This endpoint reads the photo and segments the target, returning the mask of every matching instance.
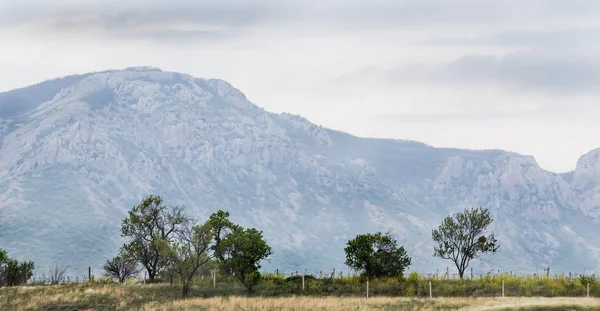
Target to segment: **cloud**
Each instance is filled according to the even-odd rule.
[[[515,1],[485,0],[371,0],[367,2],[360,0],[326,0],[316,1],[294,0],[174,0],[167,1],[65,0],[48,1],[38,0],[0,0],[0,8],[0,27],[33,26],[39,31],[51,31],[69,34],[103,34],[131,38],[139,37],[160,40],[176,38],[185,39],[215,39],[222,35],[229,38],[250,33],[260,27],[274,30],[315,31],[352,31],[370,29],[435,29],[443,31],[460,28],[467,32],[482,28],[472,26],[483,25],[490,29],[511,27],[515,25],[536,25],[575,24],[588,19],[593,21],[600,11],[599,2],[578,0],[565,2],[546,0]]]
[[[557,53],[525,51],[511,53],[501,56],[477,54],[470,54],[463,56],[448,63],[417,63],[405,65],[399,65],[393,68],[387,69],[369,67],[345,75],[333,80],[333,84],[346,83],[368,80],[384,83],[392,87],[415,83],[425,85],[463,86],[473,88],[484,86],[499,86],[513,91],[524,92],[539,92],[555,95],[598,95],[600,82],[600,59],[596,57],[591,57]]]
[[[468,45],[472,46],[487,45],[526,47],[539,49],[539,48],[567,50],[575,50],[588,49],[600,47],[600,43],[597,39],[600,35],[600,28],[593,27],[589,28],[573,28],[553,30],[523,30],[505,31],[497,33],[480,36],[473,36],[469,37],[453,36],[442,37],[424,41],[424,44],[435,45]]]
[[[105,35],[128,39],[146,39],[174,41],[217,39],[225,39],[248,30],[254,26],[277,16],[275,12],[282,12],[283,8],[271,1],[254,0],[250,1],[235,0],[217,1],[196,1],[186,0],[154,1],[150,2],[137,0],[126,1],[103,0],[96,2],[83,0],[76,4],[68,1],[61,1],[50,3],[43,3],[26,0],[21,3],[0,11],[0,27],[29,27],[36,31],[49,31],[61,34]]]

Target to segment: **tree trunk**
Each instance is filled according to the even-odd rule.
[[[183,298],[187,298],[189,293],[189,282],[188,282],[184,280],[183,283]]]
[[[148,279],[149,281],[153,281],[155,277],[156,271],[151,269],[146,270],[148,271]]]
[[[464,273],[466,269],[466,267],[465,267],[461,269],[459,268],[458,272],[459,270],[459,275],[460,279],[463,279]]]

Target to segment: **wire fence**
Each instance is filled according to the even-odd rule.
[[[581,277],[586,277],[596,280],[596,274],[591,272],[573,273],[574,272],[562,273],[550,273],[548,269],[544,269],[544,272],[524,273],[516,273],[511,271],[503,272],[499,270],[489,270],[484,272],[471,270],[465,271],[462,279],[472,279],[495,278],[501,277],[505,278],[509,277],[514,278],[527,278],[531,279],[538,278],[563,279],[568,280],[577,279]],[[282,270],[278,269],[272,270],[262,270],[261,275],[273,275],[278,277],[309,276],[317,278],[335,278],[354,277],[361,274],[351,270],[338,270],[334,269],[314,269],[292,270]],[[435,280],[461,279],[459,273],[450,273],[448,268],[445,272],[435,271],[437,272],[417,272],[420,278]],[[404,277],[406,277],[411,273],[405,273]]]
[[[550,297],[560,295],[569,296],[600,297],[600,285],[594,273],[559,273],[551,274],[549,269],[544,269],[543,273],[520,274],[511,272],[489,271],[478,273],[469,269],[460,281],[459,273],[450,273],[449,269],[443,272],[409,273],[403,279],[367,278],[358,278],[359,274],[353,270],[321,269],[287,270],[286,269],[262,270],[263,284],[258,286],[260,292],[266,295],[282,295],[295,294],[299,295],[372,296],[456,297],[546,296]],[[28,281],[29,285],[79,284],[104,282],[108,283],[119,282],[117,278],[93,275],[90,268],[88,275],[35,275]],[[234,277],[221,275],[214,270],[200,272],[195,285],[213,292],[216,295],[222,294],[226,295],[236,292],[241,288]],[[142,270],[132,281],[140,284],[147,283],[147,275]],[[174,280],[162,279],[163,283],[171,284]],[[175,277],[175,284],[179,284]]]

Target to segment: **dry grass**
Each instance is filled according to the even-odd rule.
[[[12,311],[41,310],[169,310],[177,311],[192,310],[233,310],[256,311],[279,310],[283,311],[294,310],[418,310],[553,310],[600,310],[600,299],[594,298],[448,298],[423,299],[376,297],[371,298],[331,297],[286,297],[282,298],[246,297],[231,297],[179,299],[180,293],[177,289],[161,285],[122,285],[116,284],[98,285],[49,286],[10,288],[0,288],[0,310]]]
[[[142,306],[142,310],[152,311],[157,310],[236,310],[259,311],[277,310],[288,311],[331,310],[335,311],[348,310],[410,310],[414,311],[453,310],[593,310],[600,310],[600,302],[596,299],[570,298],[477,298],[470,299],[460,298],[418,299],[377,297],[373,298],[318,298],[300,297],[278,298],[256,298],[233,297],[229,298],[194,299],[177,301],[167,304],[150,303]]]

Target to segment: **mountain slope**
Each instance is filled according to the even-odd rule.
[[[531,157],[497,150],[479,151],[434,148],[417,142],[359,138],[315,125],[300,116],[270,113],[253,104],[239,91],[223,80],[201,79],[148,67],[92,73],[55,80],[0,95],[0,245],[19,258],[31,258],[44,267],[55,263],[72,265],[72,274],[85,275],[89,265],[98,273],[104,261],[115,254],[121,242],[119,229],[126,212],[144,196],[152,192],[162,194],[168,203],[186,205],[189,211],[203,219],[218,209],[231,211],[233,220],[245,226],[254,226],[264,231],[275,252],[265,268],[291,271],[341,269],[344,261],[343,248],[346,241],[359,233],[391,230],[414,258],[411,269],[431,273],[450,263],[432,258],[431,230],[445,215],[476,205],[488,206],[496,219],[495,226],[502,244],[499,255],[486,257],[474,267],[481,273],[488,268],[526,272],[552,265],[553,270],[577,271],[597,269],[600,243],[592,239],[597,232],[598,186],[595,156],[584,156],[571,178],[542,170]]]

